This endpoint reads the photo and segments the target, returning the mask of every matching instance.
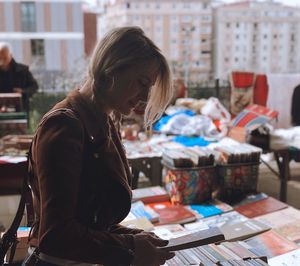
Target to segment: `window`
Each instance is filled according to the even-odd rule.
[[[42,39],[32,39],[31,42],[31,50],[32,56],[43,56],[45,55],[44,44],[44,40]]]
[[[291,41],[295,41],[295,35],[293,34],[291,34]]]
[[[29,42],[31,42],[31,51],[33,62],[38,65],[43,65],[45,62],[45,57],[44,40],[42,39],[33,39]]]
[[[36,30],[36,14],[35,3],[33,2],[21,2],[21,23],[22,31],[25,32],[35,32]]]

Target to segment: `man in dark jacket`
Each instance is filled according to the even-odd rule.
[[[18,92],[22,94],[23,106],[24,110],[28,112],[29,110],[29,99],[38,89],[38,84],[29,70],[28,66],[18,63],[13,59],[9,45],[6,43],[0,43],[0,93],[7,93]]]

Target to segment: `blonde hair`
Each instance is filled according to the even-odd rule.
[[[153,87],[150,92],[144,115],[144,123],[147,128],[151,127],[154,122],[161,117],[173,94],[173,90],[171,82],[171,75],[168,63],[158,47],[147,37],[145,35],[142,29],[138,27],[122,27],[118,28],[115,28],[106,34],[106,35],[96,46],[93,52],[89,67],[85,85],[90,86],[93,90],[95,99],[101,98],[109,87],[115,73],[123,69],[143,63],[147,64],[150,61],[156,60],[158,67],[158,77]]]

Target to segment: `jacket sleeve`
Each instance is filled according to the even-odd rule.
[[[36,80],[33,76],[28,67],[26,69],[26,83],[23,89],[23,94],[27,95],[27,97],[31,97],[36,91],[37,93],[38,88],[38,84]]]
[[[81,122],[75,117],[65,114],[61,113],[49,116],[38,130],[33,148],[33,158],[35,169],[35,173],[38,178],[38,186],[40,197],[40,210],[39,246],[41,251],[49,255],[76,261],[80,261],[90,263],[98,263],[108,265],[129,265],[133,258],[133,252],[134,246],[133,239],[133,235],[128,231],[121,232],[99,231],[94,230],[79,223],[75,218],[75,214],[80,186],[80,175],[83,156],[84,131]]]

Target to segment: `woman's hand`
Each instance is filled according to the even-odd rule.
[[[135,253],[134,257],[133,266],[153,266],[164,265],[165,261],[172,258],[175,254],[175,253],[159,249],[158,247],[166,246],[168,244],[168,240],[164,240],[158,237],[153,233],[143,232],[135,235],[134,236]]]

